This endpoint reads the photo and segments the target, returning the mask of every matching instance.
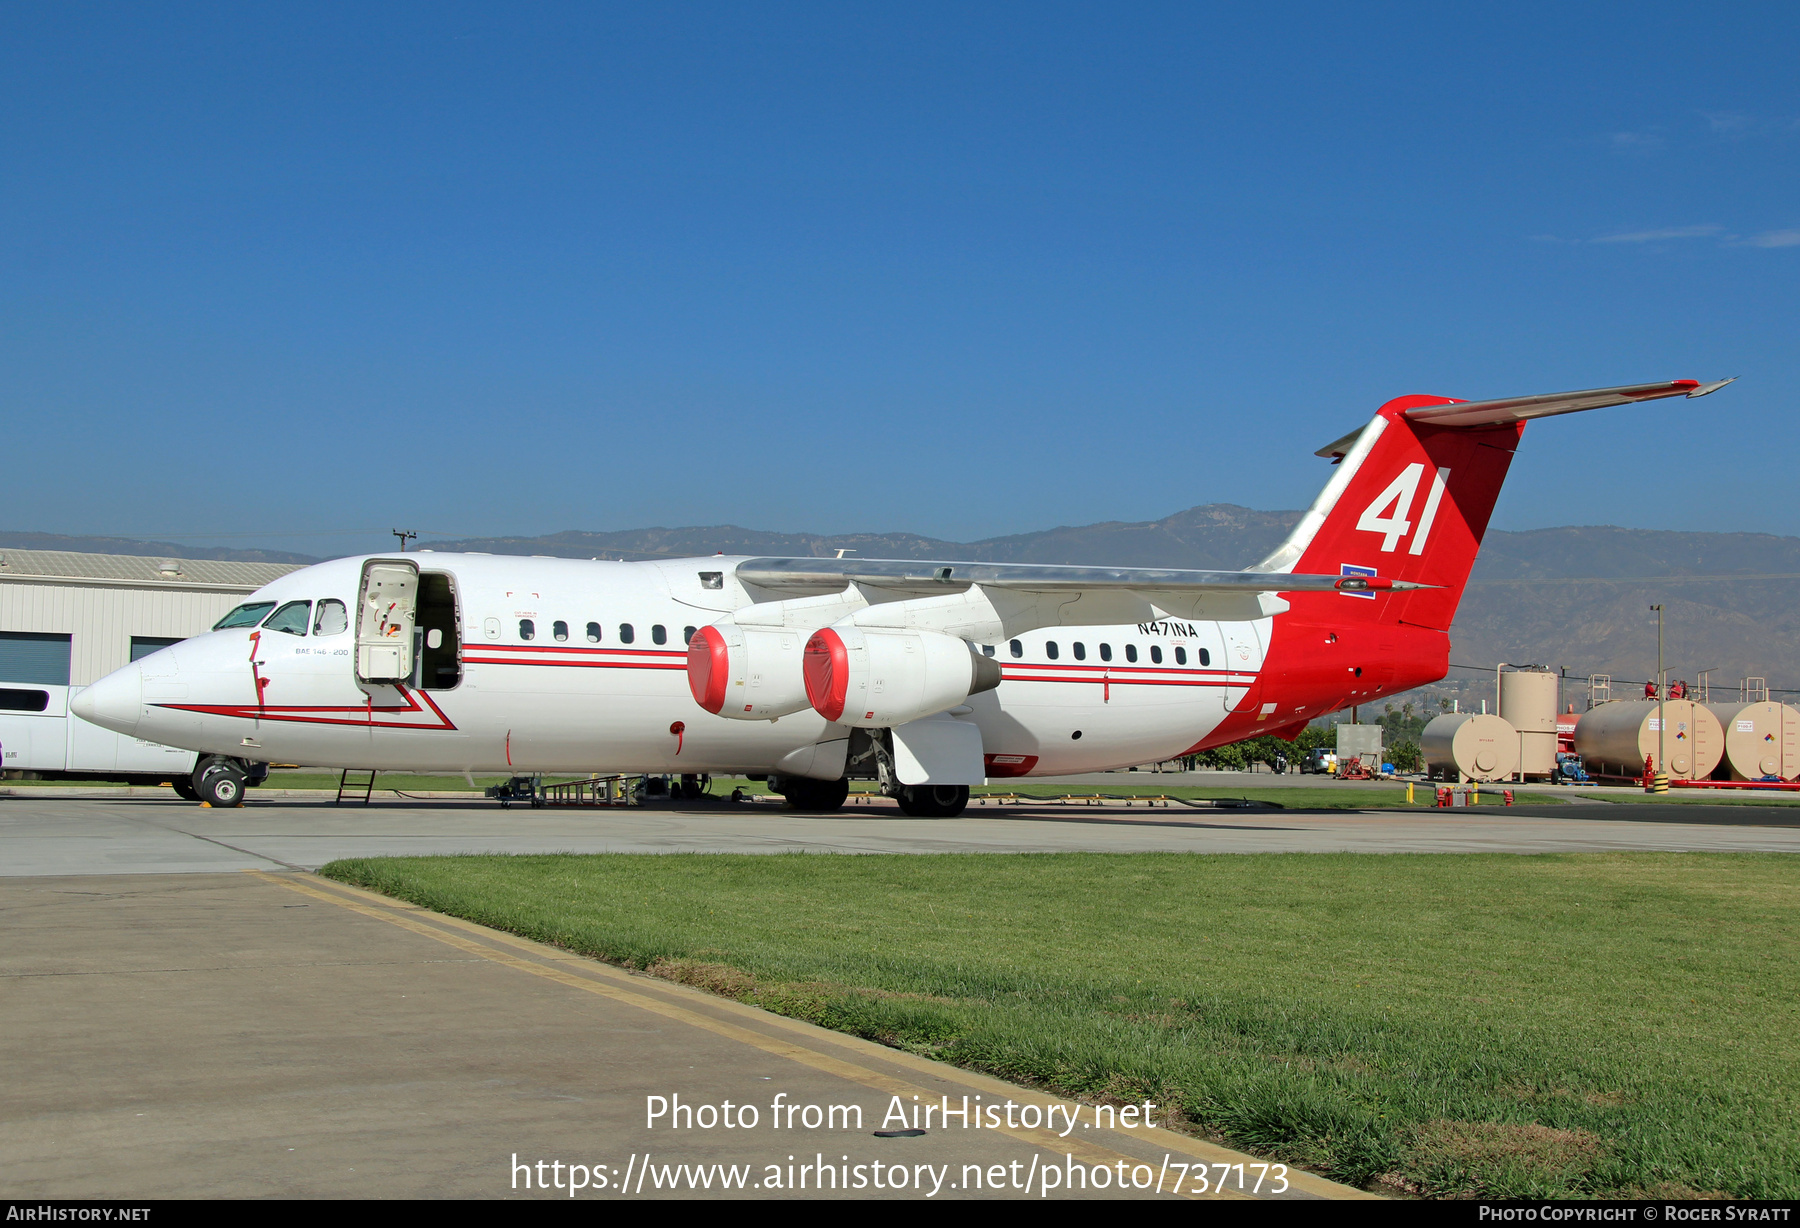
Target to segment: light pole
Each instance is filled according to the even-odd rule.
[[[1655,604],[1649,608],[1657,614],[1658,634],[1657,706],[1658,748],[1657,760],[1651,779],[1646,780],[1646,792],[1667,792],[1666,751],[1666,710],[1665,705],[1667,689],[1664,662],[1664,621],[1662,604]]]

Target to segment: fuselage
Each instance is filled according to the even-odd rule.
[[[732,720],[703,711],[688,688],[686,643],[697,629],[758,602],[736,579],[733,557],[627,562],[427,553],[405,556],[420,566],[419,642],[410,679],[392,684],[359,683],[355,670],[355,620],[365,557],[336,560],[287,574],[246,601],[239,622],[152,654],[91,688],[92,719],[168,745],[251,760],[432,772],[777,773],[835,778],[850,731],[809,709],[772,720]],[[1256,684],[1272,629],[1266,619],[1234,623],[1164,620],[1136,625],[1049,627],[975,647],[1003,667],[999,688],[969,697],[954,715],[979,727],[989,776],[1056,775],[1170,759],[1205,742]]]

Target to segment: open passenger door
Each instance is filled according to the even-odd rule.
[[[363,565],[356,639],[356,677],[362,683],[402,684],[412,675],[414,664],[414,629],[417,617],[419,567],[410,561],[374,558]]]

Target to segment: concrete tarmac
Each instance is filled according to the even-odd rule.
[[[579,810],[508,808],[483,800],[395,801],[335,806],[328,800],[256,797],[241,809],[215,810],[161,796],[112,796],[43,790],[38,796],[0,796],[0,876],[215,872],[246,869],[310,869],[347,857],[500,852],[825,852],[870,853],[1102,851],[1277,852],[1399,852],[1758,851],[1800,852],[1800,808],[1604,803],[1404,811],[1204,810],[1123,805],[973,805],[955,820],[909,819],[883,798],[830,815],[796,813],[774,804],[691,803],[682,806]]]
[[[11,1199],[295,1197],[1027,1197],[1118,1197],[1208,1193],[1229,1164],[1223,1196],[1362,1197],[1307,1173],[1275,1174],[1249,1157],[1159,1128],[1093,1118],[1094,1110],[301,874],[250,872],[5,879],[0,886],[8,942],[0,950],[0,1067],[6,1071],[5,1112],[0,1117],[0,1190]],[[1011,1127],[973,1128],[938,1117],[919,1136],[879,1138],[890,1110],[948,1104],[1010,1106]],[[677,1102],[706,1112],[672,1127]],[[729,1101],[738,1124],[727,1129],[717,1113]],[[658,1096],[672,1111],[652,1121]]]
[[[1257,1161],[1165,1130],[1102,1128],[1086,1108],[295,872],[356,855],[507,851],[958,852],[1045,851],[1383,851],[1800,850],[1800,810],[1761,807],[1587,803],[1457,811],[1196,810],[1175,806],[977,804],[958,820],[910,820],[884,800],[829,815],[796,814],[776,805],[709,803],[613,810],[507,809],[476,799],[333,806],[328,799],[261,796],[237,810],[210,810],[160,793],[22,789],[0,794],[0,985],[0,1062],[8,1077],[0,1131],[0,1192],[14,1198],[569,1196],[570,1173],[581,1173],[581,1197],[958,1197],[1039,1195],[1047,1164],[1086,1169],[1088,1186],[1050,1196],[1119,1196],[1117,1183],[1095,1190],[1099,1168],[1169,1196],[1172,1175]],[[932,1128],[919,1137],[877,1138],[896,1095],[901,1103],[1056,1104],[1074,1130]],[[756,1105],[757,1126],[674,1129],[645,1120],[654,1095],[692,1105]],[[861,1107],[861,1125],[840,1119],[773,1129],[774,1103]],[[1345,1197],[1357,1193],[1304,1174],[1290,1174],[1289,1197]]]

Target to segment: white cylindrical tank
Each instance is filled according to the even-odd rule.
[[[1787,704],[1766,702],[1714,704],[1711,709],[1722,725],[1724,748],[1723,764],[1732,780],[1753,780],[1772,775],[1791,781],[1800,775],[1800,711]]]
[[[1575,747],[1590,774],[1632,779],[1643,776],[1646,757],[1657,758],[1660,735],[1667,759],[1658,769],[1673,779],[1705,779],[1711,774],[1723,755],[1723,730],[1717,718],[1703,706],[1692,701],[1670,699],[1660,705],[1668,729],[1661,730],[1658,723],[1658,702],[1651,700],[1624,700],[1601,704],[1585,713],[1574,731]]]
[[[1550,778],[1556,766],[1557,732],[1558,675],[1549,672],[1520,670],[1501,674],[1499,689],[1499,715],[1517,731],[1520,739],[1519,769],[1524,778]]]
[[[1454,779],[1460,782],[1494,782],[1509,779],[1518,771],[1518,734],[1509,723],[1497,716],[1485,714],[1455,713],[1436,716],[1422,731],[1420,743],[1428,775],[1435,779]]]

